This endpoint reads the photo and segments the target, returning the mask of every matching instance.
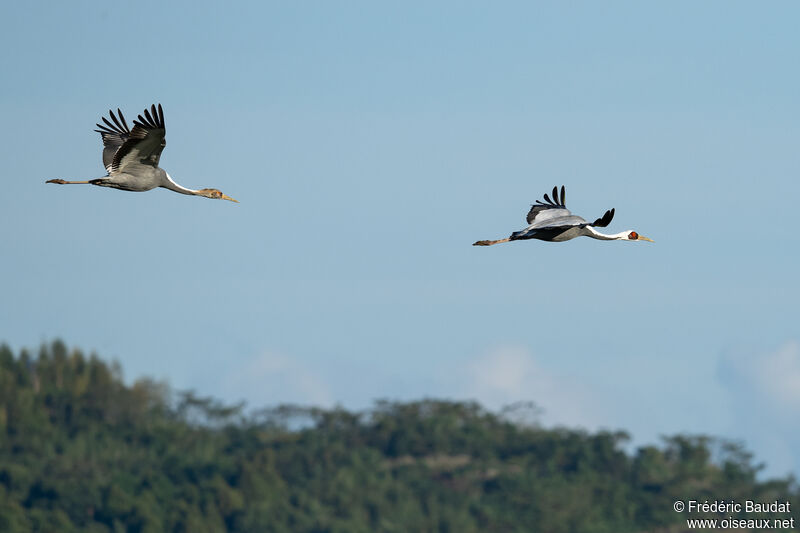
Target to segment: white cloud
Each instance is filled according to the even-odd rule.
[[[770,457],[767,473],[781,475],[791,471],[800,472],[800,431],[796,422],[800,417],[800,345],[795,341],[789,341],[773,351],[759,353],[745,352],[725,354],[720,361],[719,376],[729,395],[733,412],[733,425],[731,432],[744,439],[757,453],[757,458],[766,456]]]
[[[788,342],[776,351],[761,358],[756,367],[754,375],[759,379],[758,387],[765,395],[769,402],[794,414],[800,415],[800,345],[796,342]]]
[[[493,410],[519,401],[532,401],[543,410],[542,423],[584,427],[592,430],[606,426],[610,419],[606,403],[594,389],[574,378],[557,374],[544,368],[528,350],[520,347],[503,346],[477,357],[467,363],[460,393],[476,400]]]
[[[765,408],[789,415],[800,416],[800,344],[790,340],[774,351],[754,354],[750,353],[726,354],[721,360],[720,373],[723,382],[732,392],[747,395],[747,400]]]
[[[225,392],[225,396],[245,398],[252,407],[263,407],[286,403],[329,407],[334,404],[333,397],[328,386],[322,378],[305,364],[289,357],[272,352],[265,352],[231,371],[222,379],[222,387]]]

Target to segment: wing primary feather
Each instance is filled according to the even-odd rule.
[[[122,123],[112,111],[109,111],[109,115],[113,122],[113,124],[107,117],[100,117],[104,125],[96,122],[96,126],[101,129],[95,130],[101,133],[122,135],[131,133],[121,113],[119,113],[119,117],[122,119]]]
[[[545,201],[548,203],[552,203],[552,202],[549,197],[547,193],[545,193],[544,196]]]
[[[112,120],[116,126],[117,129],[121,129],[121,125],[115,114],[114,115],[113,111],[109,111],[110,116]]]
[[[151,113],[153,120],[153,122],[155,126],[160,128],[161,126],[161,122],[160,117],[157,111],[155,104],[151,104]]]
[[[607,227],[613,217],[614,209],[605,212],[603,216],[597,219],[590,225],[594,227]]]
[[[554,201],[554,203],[558,205],[559,204],[558,191],[557,186],[554,186],[552,193]]]
[[[566,186],[562,185],[561,190],[561,205],[565,207],[566,207],[565,196],[565,187]]]
[[[110,111],[110,115],[112,119],[116,125],[120,130],[124,131],[124,130],[120,122],[120,121],[114,113]],[[121,116],[121,112],[119,112],[120,117]]]
[[[125,130],[127,131],[131,130],[130,129],[126,121],[124,116],[119,108],[118,109],[118,115],[120,119],[121,120]]]
[[[138,125],[147,130],[152,128],[151,122],[146,118],[145,119],[145,116],[149,116],[149,113],[146,109],[144,112],[144,116],[141,114],[138,115],[137,119],[134,123],[136,126],[138,121]]]

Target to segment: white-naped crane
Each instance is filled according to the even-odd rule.
[[[562,184],[560,194],[556,186],[552,192],[553,200],[544,193],[544,201],[538,200],[531,208],[527,216],[528,227],[522,230],[514,232],[507,238],[496,240],[483,240],[475,242],[473,246],[487,246],[511,241],[533,239],[555,242],[567,241],[580,236],[585,236],[601,240],[654,241],[632,230],[628,230],[614,234],[603,234],[593,228],[598,227],[607,227],[614,217],[615,209],[607,210],[604,215],[591,223],[580,217],[571,213],[565,206],[565,188]]]
[[[210,188],[195,190],[178,185],[167,172],[158,166],[161,153],[166,145],[165,136],[165,125],[162,107],[159,103],[157,109],[154,104],[134,121],[134,127],[130,129],[121,111],[117,109],[117,115],[110,109],[111,122],[103,116],[103,124],[96,124],[104,145],[102,157],[107,173],[105,177],[83,181],[69,181],[62,179],[50,179],[45,183],[68,184],[88,184],[119,189],[127,191],[141,192],[161,187],[183,194],[239,202],[216,189]]]

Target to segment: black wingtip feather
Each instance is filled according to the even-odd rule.
[[[138,115],[137,119],[134,123],[134,125],[139,125],[146,129],[153,129],[164,128],[163,108],[159,103],[157,108],[155,104],[151,104],[151,108],[145,108],[142,114]]]
[[[111,117],[114,122],[120,130],[125,130],[128,128],[123,128],[122,124],[119,119],[115,116],[113,112],[110,112]],[[120,118],[122,117],[122,113],[118,108],[118,114]]]
[[[118,120],[114,114],[114,113],[110,111],[109,113],[112,120],[118,129],[121,129],[121,126]]]
[[[552,200],[548,193],[544,193],[543,197],[545,201],[537,200],[536,205],[565,207],[565,188],[562,184],[560,194],[557,186],[554,187],[552,191]]]
[[[593,223],[590,225],[597,227],[607,227],[610,223],[614,217],[615,209],[613,208],[605,212],[603,216],[599,218]]]
[[[117,111],[118,116],[111,110],[109,110],[110,121],[108,117],[101,117],[103,124],[96,122],[96,126],[100,129],[94,130],[102,134],[113,134],[122,135],[131,133],[120,110]]]

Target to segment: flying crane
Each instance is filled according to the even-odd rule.
[[[165,136],[165,125],[162,107],[159,103],[157,109],[154,104],[134,121],[134,127],[130,129],[121,111],[117,109],[117,116],[111,109],[109,113],[111,121],[103,117],[103,124],[96,124],[104,145],[102,157],[107,173],[105,177],[83,181],[69,181],[61,179],[50,179],[45,183],[68,184],[88,184],[128,191],[141,192],[161,187],[183,194],[239,202],[216,189],[210,188],[195,190],[184,187],[176,183],[167,172],[158,166],[161,153],[166,145]]]
[[[533,239],[555,242],[567,241],[580,236],[585,236],[601,240],[654,241],[632,230],[628,230],[614,234],[604,234],[597,231],[595,227],[607,227],[614,217],[615,209],[607,210],[604,215],[591,223],[580,217],[571,213],[565,206],[565,188],[562,184],[560,195],[556,186],[552,190],[552,200],[544,193],[544,201],[538,200],[531,208],[527,216],[528,227],[522,230],[514,232],[507,238],[495,240],[483,240],[475,242],[473,246],[487,246],[511,241]]]

